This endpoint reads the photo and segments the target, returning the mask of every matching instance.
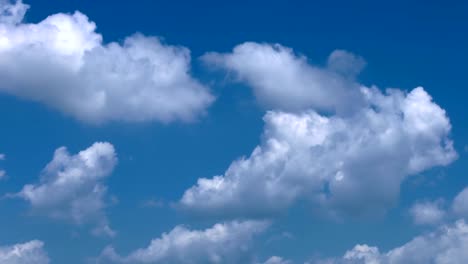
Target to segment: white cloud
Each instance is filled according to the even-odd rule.
[[[204,178],[199,179],[197,184],[186,191],[178,204],[183,209],[197,213],[218,214],[242,217],[274,213],[284,210],[301,198],[322,206],[328,212],[337,215],[344,214],[355,215],[381,214],[396,203],[399,194],[401,182],[409,175],[415,174],[435,166],[446,165],[453,161],[457,156],[449,136],[451,125],[445,113],[422,88],[417,88],[407,94],[397,90],[388,90],[385,95],[376,89],[363,88],[362,92],[367,105],[351,116],[343,117],[334,116],[326,117],[311,111],[296,114],[277,111],[268,112],[264,117],[265,127],[262,142],[248,158],[242,158],[232,163],[224,174],[210,179]]]
[[[291,262],[280,257],[276,256],[273,256],[267,260],[267,261],[263,263],[266,264],[291,264]]]
[[[251,42],[246,42],[235,47],[231,53],[223,54],[211,52],[204,55],[202,59],[209,64],[217,67],[224,68],[233,73],[237,80],[246,83],[252,87],[256,97],[267,109],[278,109],[288,111],[302,110],[312,108],[320,110],[346,112],[354,108],[362,102],[362,98],[359,92],[359,84],[354,81],[354,77],[361,70],[365,63],[363,59],[345,51],[339,50],[332,53],[329,58],[328,67],[317,67],[309,64],[306,57],[295,54],[292,49],[276,44],[262,44]]]
[[[440,198],[434,201],[416,202],[410,209],[410,213],[412,216],[415,224],[426,225],[438,224],[444,221],[446,222],[450,220],[459,219],[463,219],[468,220],[468,187],[466,187],[457,194],[449,206],[445,203],[444,199]]]
[[[0,246],[0,263],[17,264],[46,264],[50,262],[46,252],[44,251],[43,247],[44,243],[38,240],[34,240],[21,244],[17,244],[10,246]]]
[[[432,201],[418,202],[413,205],[410,210],[411,215],[415,224],[422,225],[430,225],[437,224],[443,221],[446,216],[447,216],[445,208],[443,208],[444,205],[443,200],[435,200],[437,201]]]
[[[125,257],[119,256],[112,247],[107,247],[102,253],[98,262],[107,261],[118,263],[251,263],[251,242],[254,236],[264,231],[268,226],[268,222],[258,221],[249,221],[239,222],[235,221],[221,224],[217,224],[212,227],[205,230],[190,230],[183,226],[177,226],[168,233],[164,233],[160,238],[153,239],[148,247],[136,250]]]
[[[102,181],[111,174],[117,162],[116,154],[114,148],[110,143],[102,142],[97,142],[85,150],[81,151],[75,155],[70,155],[65,147],[58,148],[55,152],[53,159],[45,168],[41,176],[39,184],[29,184],[24,186],[22,190],[16,195],[30,202],[33,210],[51,217],[70,220],[79,225],[89,223],[94,223],[96,227],[92,233],[99,234],[112,235],[115,233],[109,228],[104,211],[106,204],[104,199],[106,194],[107,188],[103,185]]]
[[[114,43],[103,44],[103,36],[95,32],[97,26],[79,11],[72,14],[53,14],[37,24],[21,23],[28,6],[19,1],[14,4],[2,1],[0,7],[0,37],[0,92],[43,103],[86,122],[99,123],[110,121],[124,121],[128,122],[155,121],[169,122],[176,120],[191,121],[204,112],[214,99],[208,89],[190,76],[190,53],[187,48],[167,45],[155,37],[146,37],[138,33],[126,38],[122,44]]]
[[[381,253],[377,247],[370,247],[366,245],[358,245],[346,253],[342,258],[328,261],[323,263],[362,264],[417,264],[423,263],[446,264],[464,264],[468,258],[468,226],[463,220],[459,220],[455,224],[447,226],[443,226],[434,232],[416,237],[414,239],[400,247],[391,250],[385,253]]]
[[[467,219],[468,219],[468,187],[466,187],[455,197],[453,202],[452,205],[452,210],[455,215],[459,217],[463,217]]]

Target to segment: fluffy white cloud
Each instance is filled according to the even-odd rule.
[[[51,217],[70,220],[79,225],[88,223],[92,223],[96,225],[95,234],[112,235],[115,233],[109,228],[107,219],[104,212],[106,206],[105,197],[107,188],[103,185],[102,181],[111,174],[117,162],[116,154],[114,148],[110,143],[102,142],[97,142],[85,150],[81,151],[75,155],[70,155],[65,147],[58,148],[55,152],[53,159],[45,168],[40,178],[40,182],[36,184],[31,184],[25,185],[21,191],[16,195],[30,202],[32,208],[39,213],[46,214]]]
[[[344,117],[336,116],[326,117],[311,111],[296,114],[277,111],[268,112],[264,117],[265,129],[261,144],[253,151],[250,157],[240,159],[232,163],[224,174],[210,179],[204,178],[199,179],[197,184],[186,191],[178,205],[183,209],[200,213],[240,216],[252,216],[258,214],[271,214],[285,209],[299,199],[310,200],[334,215],[346,214],[351,215],[363,215],[384,213],[386,209],[394,205],[399,195],[401,182],[408,176],[439,165],[447,165],[455,159],[457,155],[448,136],[451,126],[444,110],[435,104],[423,88],[419,87],[408,93],[397,90],[388,90],[385,95],[376,89],[362,88],[362,93],[367,105],[351,116]]]
[[[345,51],[339,50],[332,53],[329,58],[327,67],[317,67],[309,64],[306,57],[295,54],[292,49],[276,44],[262,44],[251,42],[246,42],[235,47],[231,53],[223,54],[211,52],[204,55],[203,60],[209,64],[217,67],[224,68],[234,73],[235,77],[239,81],[245,82],[252,87],[257,98],[266,108],[290,111],[302,110],[311,108],[328,111],[347,112],[354,108],[362,102],[362,97],[359,91],[359,84],[354,81],[354,77],[361,70],[365,63],[363,59]]]
[[[43,248],[43,242],[37,240],[33,240],[26,243],[21,244],[17,244],[10,246],[0,246],[0,263],[17,264],[45,264],[49,263],[49,259],[46,253]]]
[[[444,203],[443,205],[443,200],[435,200],[437,201],[432,201],[418,202],[413,205],[410,210],[410,213],[413,218],[414,222],[419,225],[428,225],[437,224],[441,222],[446,216],[446,211],[444,207],[443,209]]]
[[[216,224],[212,227],[205,230],[190,230],[183,226],[178,226],[173,229],[169,233],[165,233],[159,238],[152,240],[149,246],[145,248],[136,250],[125,257],[119,256],[112,247],[107,247],[102,253],[98,262],[133,263],[237,263],[253,263],[251,259],[251,249],[250,245],[252,240],[255,235],[264,231],[268,226],[268,222],[258,221],[250,221],[238,222],[234,221],[221,224]]]
[[[454,225],[444,226],[434,232],[416,237],[414,239],[400,247],[391,250],[385,253],[380,253],[378,247],[370,247],[366,245],[358,245],[348,252],[340,259],[326,261],[323,263],[362,264],[417,264],[423,263],[446,264],[464,264],[468,258],[468,226],[463,220],[459,220]]]
[[[214,99],[208,89],[190,76],[190,53],[187,48],[167,45],[155,37],[148,37],[138,34],[128,37],[121,44],[113,42],[103,45],[102,36],[96,32],[96,25],[80,12],[72,14],[53,14],[37,24],[22,23],[24,14],[29,7],[19,0],[14,4],[0,0],[0,92],[6,93],[42,103],[84,121],[96,123],[110,121],[125,121],[129,122],[154,121],[170,122],[176,120],[190,121],[202,114]]]

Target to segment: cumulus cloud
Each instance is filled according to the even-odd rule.
[[[312,110],[299,113],[289,113],[278,111],[270,111],[264,116],[265,128],[261,144],[255,148],[250,157],[240,159],[232,163],[224,174],[210,178],[199,178],[197,185],[186,190],[179,203],[180,208],[191,212],[245,217],[279,212],[286,209],[299,199],[308,200],[322,208],[332,215],[356,215],[360,216],[380,214],[395,204],[399,195],[401,181],[409,176],[438,165],[447,165],[457,157],[449,137],[451,126],[444,110],[437,105],[423,88],[419,87],[408,93],[397,90],[388,90],[385,94],[374,88],[362,88],[361,92],[367,105],[351,116],[322,116]]]
[[[21,244],[17,244],[10,246],[0,246],[0,263],[17,264],[47,264],[50,262],[46,252],[44,251],[43,247],[44,243],[42,241],[34,240]]]
[[[417,202],[410,208],[410,213],[413,218],[414,223],[420,225],[430,225],[437,224],[443,221],[446,216],[446,211],[444,207],[444,201],[439,199],[440,200],[432,201]]]
[[[358,74],[365,64],[363,59],[345,51],[339,50],[333,52],[329,58],[327,67],[320,67],[309,64],[305,56],[295,54],[293,50],[278,44],[263,44],[251,42],[246,42],[235,47],[231,53],[222,54],[213,52],[205,54],[202,58],[206,63],[232,72],[237,80],[246,83],[252,87],[256,97],[262,105],[269,109],[278,109],[288,111],[294,111],[312,108],[327,111],[348,112],[354,108],[362,102],[362,97],[359,91],[359,84],[354,81],[354,77]]]
[[[204,230],[191,230],[183,226],[177,226],[168,233],[164,233],[160,238],[153,239],[148,247],[136,250],[125,257],[119,256],[112,247],[107,247],[102,253],[98,262],[127,263],[234,263],[253,263],[251,259],[251,242],[254,236],[264,231],[268,226],[268,222],[258,221],[247,221],[239,222],[235,221],[220,224],[216,224],[212,227]]]
[[[19,0],[12,4],[7,1],[0,1],[0,92],[42,103],[86,122],[99,123],[110,121],[121,121],[130,122],[153,121],[169,122],[174,120],[191,121],[204,112],[214,99],[206,87],[190,76],[190,51],[185,47],[167,45],[155,37],[148,37],[138,34],[127,37],[122,43],[112,42],[104,45],[102,35],[96,32],[96,24],[89,20],[87,16],[77,11],[72,14],[57,13],[35,24],[22,22],[28,6]]]
[[[92,232],[98,235],[114,235],[114,231],[110,229],[104,210],[106,206],[105,196],[106,196],[107,187],[103,184],[103,180],[111,174],[117,162],[116,154],[112,144],[105,142],[98,142],[75,155],[70,155],[65,147],[58,148],[55,152],[52,160],[45,168],[40,178],[39,183],[25,185],[23,188],[16,196],[22,198],[30,203],[33,210],[41,214],[45,214],[51,217],[56,218],[69,220],[79,225],[91,223],[97,227]]]
[[[468,226],[464,220],[458,220],[454,225],[443,226],[431,233],[415,237],[414,239],[400,247],[395,248],[385,253],[381,253],[377,247],[372,247],[365,245],[357,245],[351,250],[345,253],[342,258],[333,260],[326,261],[323,263],[336,264],[384,264],[388,263],[397,264],[416,264],[423,263],[446,264],[460,264],[465,263],[468,258]]]

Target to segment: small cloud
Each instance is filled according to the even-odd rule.
[[[141,207],[146,208],[160,208],[164,206],[166,204],[163,201],[155,198],[151,198],[147,200],[146,200],[141,203]]]
[[[442,199],[439,199],[435,201],[430,201],[418,202],[413,205],[410,210],[411,215],[415,224],[420,225],[431,225],[438,224],[444,220],[446,216],[445,204]]]
[[[105,235],[112,236],[116,233],[109,227],[105,208],[109,205],[107,202],[108,197],[105,183],[105,179],[111,175],[118,161],[114,146],[110,143],[106,142],[96,142],[90,147],[75,154],[70,154],[65,147],[61,147],[56,150],[51,161],[45,167],[39,178],[38,183],[24,185],[21,191],[15,194],[9,196],[23,199],[29,202],[34,213],[45,215],[55,219],[60,219],[69,221],[79,226],[85,224],[95,225],[95,229],[92,233],[96,235]],[[114,198],[110,197],[112,204],[118,201]]]
[[[6,171],[2,169],[0,169],[0,180],[1,180],[5,179],[6,175]],[[0,153],[0,161],[2,161],[6,159],[6,155],[2,153]]]
[[[287,240],[291,240],[295,238],[294,235],[289,232],[285,231],[282,232],[282,233],[274,235],[267,240],[266,243],[268,244],[281,241]]]
[[[1,263],[18,263],[16,264],[27,263],[46,264],[51,263],[47,253],[44,249],[44,242],[37,240],[33,240],[28,242],[11,245],[4,245],[0,246],[0,259]]]

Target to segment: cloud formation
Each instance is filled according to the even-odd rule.
[[[435,231],[425,235],[418,236],[409,242],[401,246],[391,250],[385,253],[381,253],[377,247],[372,247],[365,245],[356,245],[353,249],[348,251],[342,258],[333,260],[324,261],[323,263],[334,264],[414,264],[424,263],[445,264],[464,264],[468,258],[468,226],[464,220],[459,220],[454,224],[440,227]]]
[[[298,111],[312,108],[326,111],[347,112],[353,109],[362,102],[362,97],[359,91],[359,84],[354,81],[355,77],[365,65],[364,59],[345,51],[341,50],[334,51],[330,56],[326,67],[320,67],[309,64],[305,56],[295,54],[293,50],[278,44],[263,44],[251,42],[246,42],[235,47],[231,53],[222,54],[213,52],[205,54],[201,59],[209,65],[225,69],[234,74],[234,78],[251,86],[258,101],[268,109],[277,109],[287,111]]]
[[[0,246],[0,263],[17,264],[47,264],[50,262],[46,252],[45,252],[43,248],[44,242],[36,240],[33,240],[22,244],[17,244],[10,246]]]
[[[113,121],[135,122],[152,121],[170,122],[175,120],[190,121],[203,114],[214,98],[206,87],[190,76],[190,51],[184,47],[167,45],[155,37],[148,37],[137,34],[128,37],[121,43],[112,42],[104,45],[102,35],[96,32],[96,24],[89,20],[87,16],[77,11],[72,14],[57,13],[35,24],[21,22],[29,6],[19,0],[12,4],[7,1],[0,1],[0,92],[43,103],[83,121],[94,123]]]
[[[120,263],[172,263],[176,264],[191,263],[252,263],[251,246],[251,242],[254,236],[264,231],[268,226],[268,222],[258,221],[249,221],[239,222],[235,221],[220,224],[216,224],[212,227],[204,230],[190,230],[183,226],[177,226],[168,233],[164,233],[160,238],[153,239],[148,247],[136,250],[125,257],[119,256],[112,247],[107,247],[102,253],[98,262],[109,263],[107,262]]]
[[[110,175],[117,163],[116,153],[112,144],[105,142],[96,142],[91,146],[75,155],[70,155],[65,147],[58,148],[55,152],[52,160],[45,168],[40,178],[39,183],[25,185],[21,191],[17,195],[30,203],[33,210],[38,213],[47,215],[54,218],[65,219],[79,225],[90,223],[96,226],[93,232],[97,235],[114,235],[114,231],[109,228],[107,218],[104,212],[106,205],[105,199],[107,188],[103,183],[103,180]]]
[[[414,223],[420,225],[429,225],[438,224],[442,222],[447,215],[444,206],[443,200],[439,200],[433,201],[417,202],[410,208],[410,213],[413,218]]]
[[[412,217],[415,224],[422,225],[432,225],[457,219],[463,219],[468,220],[468,187],[466,187],[458,193],[450,203],[445,202],[445,200],[441,198],[432,201],[428,200],[415,202],[409,211]]]
[[[437,105],[423,88],[419,87],[408,93],[397,90],[388,90],[385,94],[374,88],[361,88],[366,105],[354,114],[346,117],[334,116],[329,117],[323,116],[311,110],[300,113],[289,113],[278,111],[270,111],[264,116],[265,126],[261,144],[255,148],[250,157],[240,159],[232,163],[224,174],[210,178],[200,178],[196,185],[186,190],[179,203],[180,208],[191,212],[207,214],[220,214],[224,216],[247,217],[262,214],[272,214],[283,211],[300,199],[310,201],[335,216],[346,215],[356,216],[382,214],[396,203],[399,194],[401,182],[409,176],[433,167],[451,163],[457,156],[449,137],[451,126],[444,110]]]

